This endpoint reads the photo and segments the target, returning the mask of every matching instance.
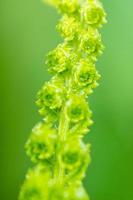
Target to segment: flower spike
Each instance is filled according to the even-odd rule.
[[[82,182],[86,172],[87,168],[91,161],[90,150],[90,144],[83,141],[84,135],[88,133],[93,122],[92,119],[92,112],[88,103],[88,97],[92,92],[94,88],[98,86],[98,82],[100,75],[96,69],[96,63],[98,56],[102,54],[104,48],[99,30],[106,21],[106,14],[100,1],[96,0],[44,0],[45,2],[55,7],[61,15],[63,15],[57,26],[57,29],[65,41],[47,54],[46,63],[49,72],[52,76],[51,80],[45,83],[38,93],[36,104],[38,105],[40,114],[43,118],[42,122],[38,123],[33,129],[29,138],[25,146],[27,154],[35,165],[28,172],[19,196],[19,200],[89,200],[89,196],[85,190]]]

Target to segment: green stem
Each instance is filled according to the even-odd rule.
[[[68,128],[69,128],[69,122],[65,115],[65,104],[63,108],[64,109],[62,109],[60,121],[59,130],[59,140],[61,144],[66,140]],[[64,169],[62,164],[61,157],[60,153],[59,152],[58,158],[59,172],[58,170],[59,175],[58,173],[58,179],[61,184],[62,182],[65,174],[64,173]]]
[[[68,129],[69,129],[69,120],[66,116],[65,112],[66,108],[66,102],[65,100],[63,107],[62,105],[62,109],[60,113],[59,131],[58,133],[59,141],[60,145],[63,145],[61,144],[65,142],[63,141],[66,141]],[[63,165],[62,164],[61,155],[59,151],[58,153],[57,160],[58,164],[57,162],[58,167],[57,168],[58,170],[56,174],[56,180],[58,179],[59,182],[62,183],[64,179],[65,174]],[[67,78],[69,79],[66,79],[66,86],[68,93],[71,91],[71,79]]]

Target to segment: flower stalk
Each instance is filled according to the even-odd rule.
[[[44,119],[34,127],[30,136],[26,144],[26,151],[34,165],[28,172],[20,193],[19,200],[85,200],[89,200],[89,196],[85,190],[82,181],[85,176],[86,170],[91,161],[90,154],[90,144],[84,142],[84,135],[88,133],[91,125],[92,125],[92,114],[88,102],[88,97],[92,92],[95,87],[97,87],[100,76],[95,66],[99,55],[101,55],[104,49],[99,31],[98,31],[106,21],[106,15],[102,5],[98,0],[46,0],[44,1],[54,6],[63,15],[57,26],[57,28],[64,40],[64,42],[58,46],[47,55],[46,64],[48,67],[48,71],[53,75],[50,81],[44,84],[37,95],[37,104],[39,107],[39,112]]]

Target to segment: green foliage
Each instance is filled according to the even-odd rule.
[[[43,121],[35,126],[32,131],[31,135],[26,144],[26,148],[27,154],[36,165],[36,166],[28,172],[20,194],[20,200],[73,200],[88,200],[89,198],[83,187],[82,180],[85,176],[85,172],[91,160],[90,155],[90,144],[85,144],[83,140],[84,134],[88,133],[89,129],[92,124],[91,118],[92,114],[88,104],[87,97],[98,84],[97,82],[100,76],[95,67],[95,63],[98,56],[103,52],[103,45],[101,41],[101,36],[97,28],[101,27],[106,21],[105,17],[106,15],[100,2],[96,0],[84,0],[80,1],[76,0],[50,0],[52,1],[47,1],[56,7],[63,16],[56,27],[64,39],[64,43],[60,44],[52,51],[47,56],[46,63],[48,67],[48,71],[53,75],[52,79],[43,86],[38,93],[36,102],[39,107],[39,112],[43,117]]]

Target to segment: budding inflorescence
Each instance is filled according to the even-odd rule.
[[[21,190],[19,200],[88,200],[89,198],[83,186],[82,181],[85,176],[86,170],[91,161],[90,154],[90,143],[86,144],[83,140],[84,135],[88,132],[92,123],[92,113],[88,104],[88,95],[92,93],[93,89],[98,85],[97,81],[99,80],[100,76],[95,66],[98,57],[103,51],[104,47],[101,40],[101,36],[98,30],[106,21],[106,15],[102,5],[98,0],[44,0],[47,2],[56,7],[61,14],[63,15],[57,26],[57,29],[64,40],[64,43],[60,44],[52,51],[47,55],[46,64],[48,66],[48,70],[53,76],[50,81],[44,84],[37,94],[37,99],[36,103],[39,108],[39,113],[43,116],[43,120],[34,127],[30,136],[26,144],[26,151],[31,160],[35,165],[27,174],[26,179]]]

